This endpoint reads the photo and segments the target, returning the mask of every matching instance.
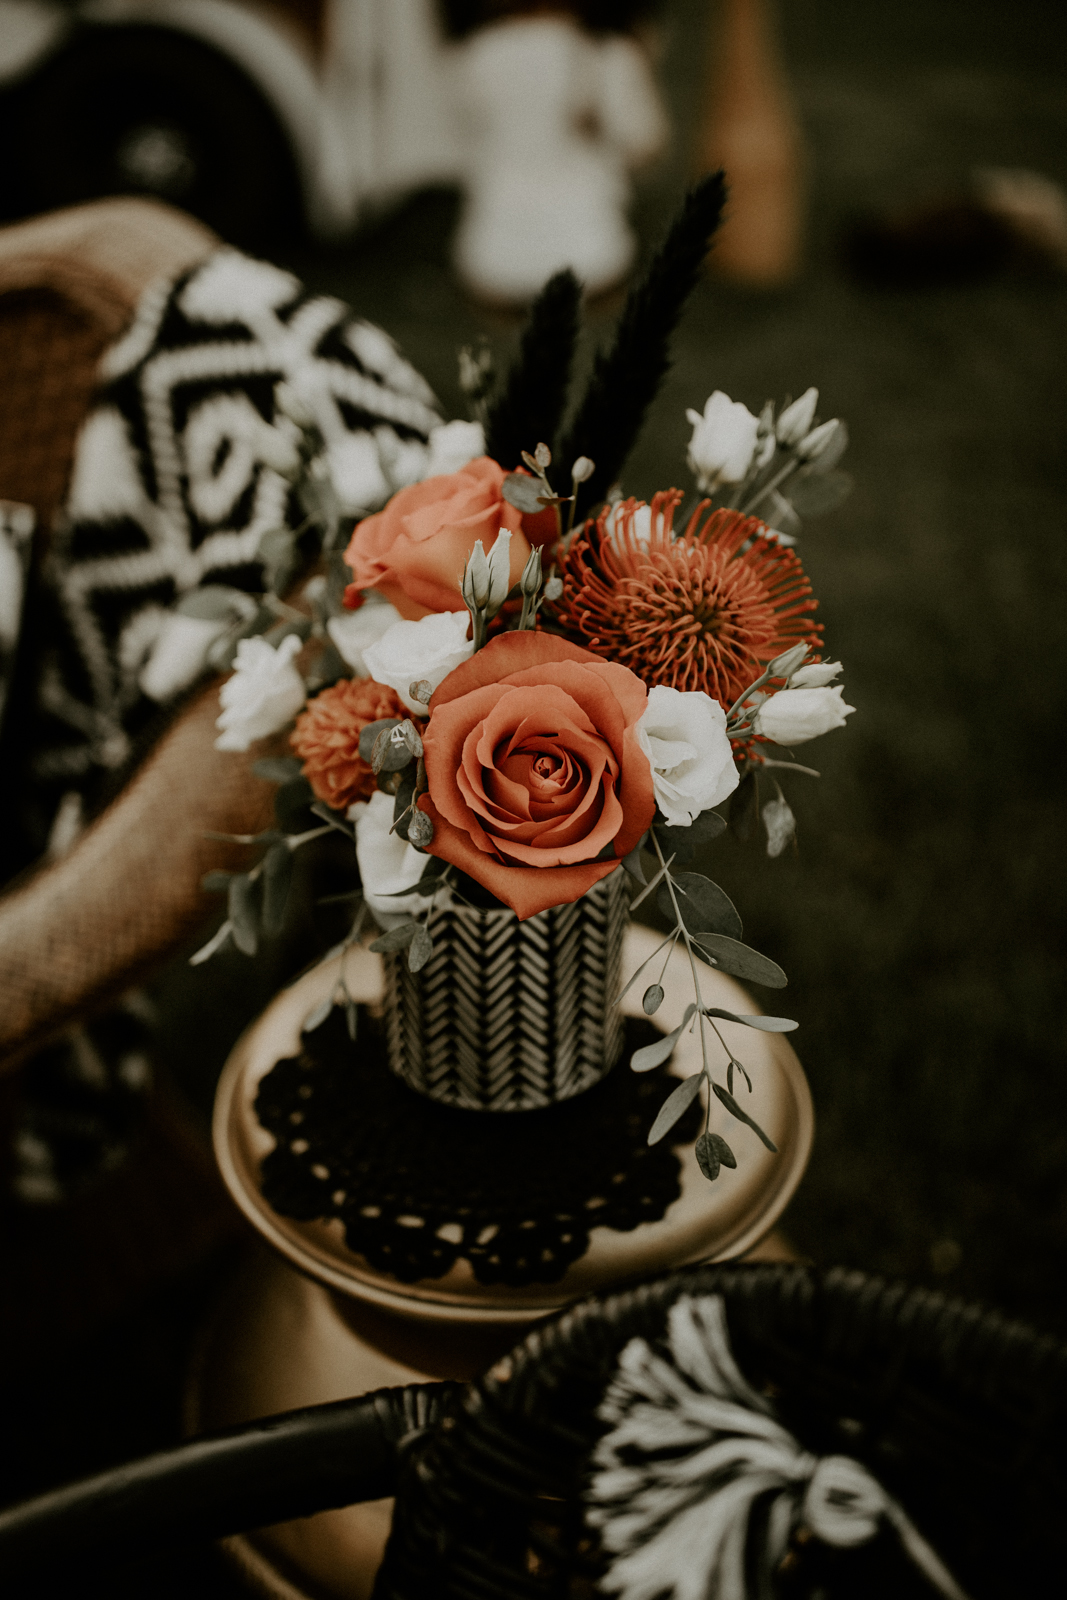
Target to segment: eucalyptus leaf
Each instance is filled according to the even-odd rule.
[[[696,1142],[694,1152],[701,1171],[710,1182],[718,1178],[721,1162],[716,1147],[711,1143],[710,1136],[705,1133],[700,1136]]]
[[[525,514],[535,514],[545,510],[540,498],[545,494],[544,484],[538,479],[516,472],[505,475],[501,490],[504,499],[511,505]]]
[[[671,872],[681,918],[691,933],[710,932],[724,935],[738,941],[742,934],[741,920],[730,899],[720,887],[702,875],[690,872]],[[669,920],[674,921],[675,915],[669,884],[665,881],[656,893],[657,906]]]
[[[730,975],[771,988],[783,988],[789,983],[786,974],[777,964],[739,941],[714,933],[698,933],[693,936],[695,953],[707,957],[714,966]]]
[[[645,1014],[651,1016],[658,1010],[664,999],[664,990],[658,983],[648,987],[643,995],[642,1006]]]
[[[421,924],[412,919],[385,932],[370,945],[371,951],[384,954],[407,948],[420,930]]]
[[[301,776],[301,763],[296,757],[269,757],[260,759],[253,763],[252,770],[257,777],[280,785],[284,785]]]
[[[370,764],[373,754],[375,744],[378,738],[384,730],[390,730],[399,725],[400,718],[388,718],[378,720],[365,726],[361,731],[359,745],[359,754],[362,760]]]
[[[647,1136],[647,1142],[650,1147],[659,1142],[682,1117],[699,1093],[703,1072],[697,1072],[677,1085],[661,1108]]]
[[[375,773],[397,773],[412,763],[416,754],[421,753],[421,740],[418,753],[410,747],[405,724],[400,721],[380,733],[374,743],[370,764]]]
[[[757,1030],[772,1033],[784,1033],[795,1031],[799,1025],[796,1021],[786,1018],[753,1014],[736,1014],[726,1010],[714,1007],[704,1007],[704,1014],[709,1017],[735,1022]]]
[[[651,1070],[667,1061],[670,1057],[680,1036],[690,1021],[696,1010],[695,1004],[689,1003],[681,1023],[671,1032],[651,1044],[638,1049],[631,1058],[630,1065],[632,1070],[639,1073]]]
[[[302,1025],[302,1032],[307,1033],[313,1031],[323,1024],[332,1012],[334,1002],[332,994],[318,1004],[313,1009],[306,1017]]]
[[[712,1182],[718,1176],[721,1165],[732,1169],[737,1167],[736,1158],[726,1141],[715,1133],[708,1132],[701,1135],[696,1142],[695,1153],[698,1164],[705,1176]]]
[[[416,973],[422,969],[432,957],[434,950],[434,946],[432,938],[424,925],[419,925],[408,949],[408,966],[411,973]]]
[[[439,888],[439,880],[447,869],[448,863],[437,857],[430,856],[428,859],[418,883],[415,887],[415,892],[424,897],[432,896]]]
[[[779,857],[795,837],[796,829],[796,819],[788,803],[780,793],[778,797],[765,803],[762,809],[762,819],[767,836],[767,856],[773,859]]]
[[[727,825],[725,819],[717,812],[709,810],[697,815],[689,826],[681,826],[658,823],[654,829],[665,859],[674,854],[679,865],[687,864],[697,853],[724,833]]]
[[[730,1093],[718,1083],[713,1082],[712,1087],[716,1096],[731,1114],[754,1131],[769,1151],[773,1153],[778,1153],[778,1148],[753,1118],[746,1113]]]
[[[418,849],[424,849],[432,842],[434,835],[434,827],[431,819],[423,810],[415,810],[410,819],[407,832],[409,842]]]
[[[208,892],[222,892],[228,890],[233,874],[230,872],[219,869],[208,871],[201,879],[201,888]]]
[[[260,881],[251,879],[248,873],[234,875],[230,882],[228,896],[228,910],[233,929],[234,943],[242,953],[250,956],[255,955],[258,943],[261,903]]]
[[[293,854],[287,844],[279,843],[271,846],[263,860],[262,871],[262,920],[264,932],[270,935],[278,933],[283,925],[293,870]]]

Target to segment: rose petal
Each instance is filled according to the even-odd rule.
[[[434,839],[427,852],[455,865],[473,877],[524,920],[541,911],[577,900],[596,883],[620,867],[618,859],[556,867],[541,866],[525,868],[503,865],[478,850],[464,830],[455,827],[438,813],[429,796],[423,796],[419,804],[434,823]]]

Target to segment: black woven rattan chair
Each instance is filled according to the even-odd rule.
[[[187,1446],[0,1514],[0,1572],[39,1571],[61,1541],[69,1554],[121,1540],[231,1533],[355,1500],[397,1493],[393,1532],[376,1589],[378,1600],[517,1600],[593,1595],[598,1587],[626,1596],[672,1594],[671,1561],[702,1541],[744,1472],[689,1470],[710,1458],[699,1426],[643,1451],[632,1431],[653,1387],[667,1385],[653,1410],[661,1421],[682,1393],[702,1417],[710,1402],[680,1343],[684,1330],[726,1328],[720,1367],[750,1396],[756,1441],[747,1472],[774,1439],[796,1452],[780,1483],[749,1478],[735,1574],[685,1568],[687,1593],[700,1596],[908,1598],[953,1593],[976,1599],[1061,1593],[1061,1520],[1067,1497],[1067,1456],[1061,1439],[1067,1391],[1067,1346],[981,1308],[855,1273],[788,1266],[696,1267],[606,1299],[585,1302],[537,1330],[475,1385],[429,1385],[297,1413]],[[667,1533],[659,1591],[616,1564],[628,1545]],[[682,1472],[689,1535],[651,1500],[653,1480],[674,1483]],[[840,1538],[814,1537],[811,1486],[817,1485]],[[652,1505],[643,1531],[616,1519]]]

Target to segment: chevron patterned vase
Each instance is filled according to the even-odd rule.
[[[389,1055],[392,1070],[412,1088],[448,1105],[471,1110],[510,1112],[542,1108],[590,1089],[615,1064],[623,1045],[617,1004],[628,900],[627,873],[618,869],[577,901],[541,912],[521,923],[511,910],[454,906],[437,912],[433,924],[434,955],[417,975],[410,972],[403,952],[386,955],[386,1003]]]

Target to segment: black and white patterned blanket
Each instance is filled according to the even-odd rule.
[[[394,489],[423,475],[428,432],[440,421],[434,395],[385,334],[333,298],[307,294],[291,273],[226,249],[172,284],[148,292],[129,331],[104,359],[102,392],[79,437],[66,513],[56,531],[45,573],[46,616],[35,673],[37,704],[30,771],[33,781],[57,794],[72,789],[91,791],[95,780],[126,765],[138,734],[158,708],[139,681],[171,610],[180,597],[208,581],[253,591],[264,587],[257,549],[264,533],[286,522],[294,528],[303,514],[285,478],[272,468],[286,421],[275,414],[275,384],[284,378],[313,411],[327,445],[332,478],[345,509],[355,515],[379,506]]]

